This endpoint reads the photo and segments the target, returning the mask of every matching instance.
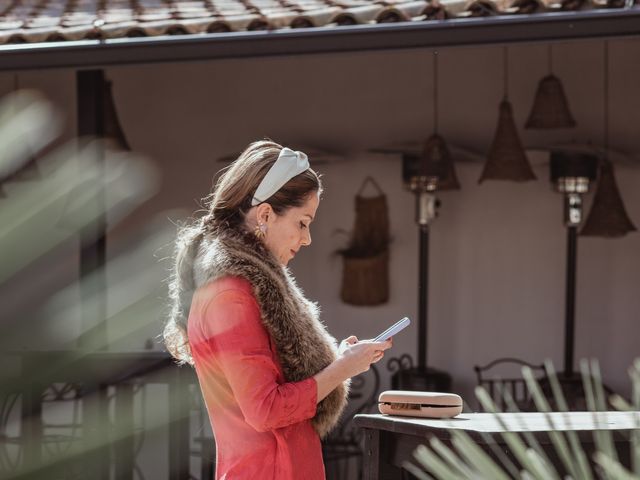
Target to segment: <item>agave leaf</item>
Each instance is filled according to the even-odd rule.
[[[498,461],[499,464],[514,478],[519,478],[519,470],[511,460],[505,453],[502,448],[498,447],[496,443],[494,438],[490,435],[481,431],[480,433],[486,444],[489,448]]]
[[[158,177],[152,165],[139,156],[112,153],[104,154],[98,142],[92,142],[80,149],[75,145],[67,145],[55,151],[43,161],[43,168],[50,169],[37,184],[26,186],[17,186],[10,196],[10,203],[0,210],[0,251],[9,253],[0,266],[0,284],[36,259],[107,216],[112,226],[140,203],[155,193]]]
[[[0,103],[0,146],[0,181],[11,176],[25,164],[35,154],[49,143],[54,140],[61,130],[62,123],[59,115],[48,101],[35,91],[21,90],[5,96]]]
[[[591,361],[591,370],[594,380],[594,386],[597,407],[605,413],[608,409],[606,403],[603,382],[598,360],[594,358]],[[618,455],[614,445],[612,432],[609,430],[602,430],[602,441],[605,443],[606,447],[605,453],[608,453],[613,460],[619,461]],[[606,412],[605,414],[604,420],[606,424]]]
[[[640,476],[640,414],[636,414],[637,421],[636,426],[636,430],[631,432],[631,463],[632,469],[634,473]]]
[[[631,431],[631,466],[634,473],[640,475],[640,413],[636,413],[635,418],[637,419],[636,424],[636,430]],[[634,361],[632,366],[629,369],[629,373],[632,383],[632,394],[633,410],[640,411],[640,357]]]
[[[494,415],[495,421],[505,430],[500,434],[508,450],[521,466],[521,471],[495,442],[491,435],[480,433],[494,456],[490,456],[464,432],[451,430],[453,449],[435,439],[431,441],[431,446],[440,456],[433,452],[426,456],[428,471],[438,470],[437,479],[490,479],[505,480],[513,477],[525,480],[541,480],[560,479],[560,475],[533,434],[513,431],[519,429],[498,412],[495,403],[485,388],[479,386],[474,390],[480,403],[486,411]],[[593,421],[596,428],[593,432],[596,450],[594,457],[599,478],[615,480],[640,480],[640,409],[637,405],[640,401],[640,359],[636,359],[629,372],[633,384],[632,403],[617,395],[612,395],[609,400],[618,410],[632,411],[635,427],[631,432],[631,455],[632,471],[619,464],[613,441],[613,432],[605,428],[607,417],[605,394],[598,363],[594,361],[588,362],[583,360],[580,364],[585,396],[589,408],[593,413]],[[561,432],[548,411],[549,405],[530,369],[524,367],[522,373],[536,405],[545,415],[549,428],[549,436],[557,454],[568,473],[564,480],[592,480],[594,475],[576,431]],[[571,422],[561,386],[552,364],[546,360],[545,367],[555,401],[561,411],[565,412],[564,425],[571,427]],[[512,417],[517,424],[522,424],[523,419],[518,416],[518,408],[508,390],[502,388],[499,392],[504,399],[508,409],[514,413]],[[449,467],[448,473],[442,468]]]
[[[544,477],[543,472],[538,470],[536,466],[530,460],[526,453],[527,448],[526,445],[518,435],[508,431],[508,427],[498,413],[495,418],[505,431],[501,433],[503,439],[522,466],[526,470],[537,479],[542,480],[549,480]],[[495,413],[495,404],[487,392],[483,387],[479,386],[475,390],[478,399],[485,410]]]
[[[445,462],[436,454],[424,445],[420,445],[414,453],[414,457],[416,458],[426,471],[434,475],[438,480],[465,480],[465,478],[451,471]]]
[[[597,410],[595,401],[595,397],[592,384],[592,379],[589,370],[590,370],[588,360],[586,359],[580,359],[580,369],[583,382],[585,396],[587,404],[587,409],[592,412],[594,412]]]
[[[532,464],[536,465],[537,469],[544,472],[546,478],[552,479],[556,479],[561,480],[558,474],[555,470],[552,464],[549,463],[546,458],[539,455],[534,449],[531,448],[527,450],[527,454],[530,458]]]
[[[558,380],[556,372],[552,362],[548,358],[544,362],[545,369],[547,374],[547,378],[549,379],[553,394],[558,410],[564,412],[568,411],[568,406],[565,399],[562,389]]]
[[[447,446],[436,437],[432,437],[430,441],[432,449],[444,459],[449,465],[451,469],[466,478],[473,478],[472,472],[463,461],[451,448]]]
[[[587,359],[582,359],[580,363],[583,382],[586,395],[588,408],[593,414],[594,424],[596,428],[593,433],[594,441],[596,445],[597,451],[602,452],[611,458],[617,458],[610,431],[597,428],[602,421],[602,416],[597,415],[598,407],[596,396],[597,384],[602,382],[599,376],[599,370],[595,364],[591,364]]]
[[[433,477],[429,475],[422,470],[418,467],[408,462],[403,462],[402,467],[413,475],[420,480],[433,480]]]
[[[458,452],[474,469],[478,474],[477,478],[490,478],[494,480],[510,480],[508,475],[506,475],[500,466],[496,464],[494,460],[489,457],[466,433],[458,431],[452,431],[452,442]]]
[[[622,411],[633,411],[635,410],[631,404],[623,397],[617,394],[614,394],[609,397],[609,401],[617,410]]]
[[[521,371],[527,385],[536,405],[537,410],[540,412],[547,412],[551,411],[551,408],[545,397],[542,392],[537,381],[534,377],[530,367],[524,366]]]
[[[578,465],[574,462],[565,438],[562,434],[556,427],[550,415],[546,414],[546,418],[551,428],[548,434],[551,441],[563,464],[566,469],[573,478],[581,478],[578,474]],[[522,374],[533,397],[538,410],[546,413],[550,411],[550,406],[543,394],[537,381],[533,376],[531,369],[526,366],[522,368]],[[552,464],[545,454],[544,457],[546,465]]]
[[[632,401],[634,406],[634,410],[640,411],[640,357],[635,360],[632,367],[630,367],[628,371],[632,381]]]
[[[592,480],[593,476],[585,453],[582,447],[577,434],[575,431],[567,431],[567,435],[571,449],[571,453],[577,462],[578,472],[573,477],[585,480]],[[547,359],[545,362],[545,368],[552,390],[556,404],[561,411],[568,412],[568,407],[554,367],[551,361]],[[565,421],[568,426],[571,426],[571,420],[567,414]]]
[[[524,416],[517,414],[516,419],[522,428],[522,432],[521,433],[524,438],[527,445],[531,448],[536,451],[539,456],[544,459],[545,462],[550,465],[552,464],[533,432],[527,431]],[[516,404],[508,390],[505,390],[505,401],[509,407],[509,409],[515,413],[520,413]],[[551,420],[547,418],[548,422],[552,424]]]
[[[575,476],[576,471],[575,466],[569,454],[568,447],[562,434],[558,432],[550,415],[547,414],[545,417],[551,428],[549,435],[554,446],[565,466],[570,473]],[[522,369],[522,374],[524,379],[537,407],[538,411],[545,413],[551,411],[550,406],[542,392],[538,382],[534,377],[530,367],[524,366]],[[530,434],[533,439],[529,443],[545,461],[547,465],[552,464],[548,457],[541,447],[534,448],[539,445],[534,436]]]
[[[609,478],[616,480],[640,480],[640,476],[634,474],[623,467],[620,463],[602,452],[596,452],[594,455],[594,459],[603,469]]]
[[[593,377],[594,394],[595,396],[596,406],[599,411],[606,411],[607,408],[601,374],[599,366],[597,359],[591,359],[591,373]]]
[[[475,393],[484,410],[490,413],[497,413],[497,409],[495,403],[491,397],[483,386],[477,386],[475,389]]]

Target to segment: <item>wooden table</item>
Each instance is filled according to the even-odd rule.
[[[463,430],[493,458],[496,458],[492,450],[496,445],[513,461],[513,456],[507,448],[499,434],[505,431],[532,432],[554,464],[558,467],[560,463],[547,434],[550,430],[575,431],[587,455],[594,451],[593,432],[597,430],[613,430],[615,445],[622,463],[628,467],[630,463],[630,454],[629,431],[638,428],[640,420],[640,412],[554,412],[549,414],[535,413],[507,413],[499,414],[507,428],[503,428],[496,417],[488,413],[476,413],[462,414],[454,419],[443,420],[381,415],[355,415],[354,423],[365,431],[364,463],[364,480],[387,480],[407,478],[407,472],[401,469],[404,462],[417,463],[412,455],[418,445],[428,444],[428,439],[435,436],[446,444],[451,446],[451,430]]]

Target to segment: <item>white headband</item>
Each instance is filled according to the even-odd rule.
[[[265,201],[273,195],[292,178],[307,170],[309,167],[308,157],[305,153],[298,151],[294,151],[285,147],[281,151],[275,163],[269,170],[259,185],[253,197],[251,205],[255,206]]]

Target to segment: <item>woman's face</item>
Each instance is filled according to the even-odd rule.
[[[278,260],[281,264],[286,266],[291,259],[295,256],[302,246],[311,245],[310,225],[314,219],[319,203],[319,198],[317,192],[312,192],[302,206],[289,208],[284,214],[280,215],[274,214],[272,210],[270,215],[268,215],[264,222],[267,228],[265,235],[264,242],[268,249]]]

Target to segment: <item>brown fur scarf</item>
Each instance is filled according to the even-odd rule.
[[[261,241],[250,234],[227,229],[206,234],[200,244],[193,266],[195,288],[227,275],[243,277],[251,283],[255,297],[260,307],[263,324],[274,340],[286,381],[295,382],[309,378],[328,366],[337,356],[336,341],[326,330],[319,318],[319,310],[316,304],[307,300],[286,268],[279,264]],[[334,427],[346,405],[349,380],[334,390],[318,404],[316,414],[311,422],[321,439]]]

